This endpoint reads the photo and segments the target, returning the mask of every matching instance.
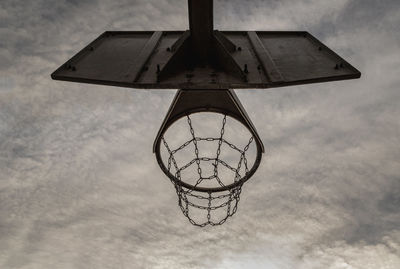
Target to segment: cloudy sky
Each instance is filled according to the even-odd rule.
[[[310,32],[362,71],[362,79],[265,90],[248,90],[236,91],[258,130],[267,151],[255,176],[244,186],[238,212],[222,226],[201,228],[191,226],[179,209],[174,188],[158,167],[152,151],[152,143],[175,91],[149,91],[52,81],[50,73],[105,30],[183,30],[188,28],[187,3],[183,0],[57,0],[0,0],[0,268],[302,268],[394,268],[400,268],[400,9],[398,0],[375,1],[371,0],[215,1],[215,28],[222,30],[305,30]]]

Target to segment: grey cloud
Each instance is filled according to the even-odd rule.
[[[399,111],[399,33],[396,28],[400,21],[397,1],[215,1],[215,26],[222,29],[308,30],[360,69],[364,76],[359,80],[265,90],[237,92],[262,137],[267,150],[260,168],[254,177],[245,185],[237,214],[221,227],[200,229],[191,226],[181,214],[173,187],[158,168],[151,150],[153,140],[173,96],[173,91],[144,91],[51,81],[49,75],[54,69],[105,30],[187,29],[187,1],[2,1],[0,5],[0,73],[0,267],[5,268],[208,268],[340,268],[347,266],[358,268],[398,268],[400,264],[399,159],[400,132]]]

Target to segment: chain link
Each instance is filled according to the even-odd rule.
[[[221,186],[226,186],[219,177],[218,170],[219,164],[234,172],[234,182],[238,181],[242,178],[240,171],[244,165],[244,177],[249,172],[246,154],[255,137],[251,137],[243,150],[223,138],[227,119],[226,115],[223,116],[221,129],[219,137],[196,137],[189,114],[187,116],[187,121],[192,138],[175,149],[171,150],[164,137],[160,137],[169,155],[167,165],[168,172],[171,172],[172,166],[175,170],[174,175],[178,182],[170,181],[174,183],[178,198],[178,204],[184,214],[193,225],[201,227],[208,225],[213,226],[223,224],[227,218],[236,213],[240,197],[242,185],[238,185],[228,190],[221,192],[214,192],[210,191],[205,193],[186,188],[179,184],[181,180],[181,172],[188,168],[196,162],[198,177],[194,186],[196,187],[201,184],[204,180],[209,181],[215,180]],[[230,165],[220,158],[223,144],[225,144],[240,154],[240,158],[236,168]],[[193,143],[194,147],[195,158],[182,166],[179,167],[174,155],[178,152],[187,147]],[[201,141],[212,142],[217,141],[218,143],[215,157],[200,157],[198,142]],[[193,218],[190,214],[190,208],[195,208],[201,210],[206,210],[206,221],[201,222]],[[206,177],[202,175],[201,162],[210,162],[213,166],[213,175]],[[226,213],[224,217],[218,221],[214,221],[211,214],[218,209],[226,207]],[[200,201],[204,201],[206,205],[199,204]]]
[[[225,130],[226,119],[226,115],[225,114],[223,118],[222,127],[220,133],[220,137],[218,141],[218,149],[217,147],[216,157],[213,165],[214,167],[214,175],[217,181],[220,185],[221,186],[225,186],[222,182],[218,176],[218,170],[219,158],[221,151],[222,140]]]

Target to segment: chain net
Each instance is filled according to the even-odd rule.
[[[175,187],[178,198],[178,203],[183,213],[193,225],[203,227],[207,225],[221,225],[231,216],[237,211],[238,203],[240,199],[242,184],[234,184],[247,175],[249,171],[248,162],[246,154],[254,139],[252,135],[242,149],[232,143],[228,142],[224,137],[227,116],[223,115],[221,131],[218,137],[202,137],[196,136],[192,125],[192,121],[189,115],[186,115],[187,123],[189,127],[191,138],[177,148],[172,149],[167,142],[164,136],[160,138],[167,152],[167,160],[163,160],[169,173],[173,175],[176,180],[171,180]],[[176,156],[179,152],[192,147],[194,150],[194,158],[185,164],[179,166]],[[237,165],[232,165],[227,161],[223,160],[222,151],[224,145],[227,146],[239,155]],[[201,155],[199,143],[215,143],[216,150],[214,156],[205,156]],[[190,177],[191,183],[189,188],[181,184],[183,182],[189,183],[185,175],[185,170],[194,169]],[[221,175],[221,169],[229,172],[230,177],[230,182],[226,182]],[[211,166],[211,173],[203,171],[204,165]]]

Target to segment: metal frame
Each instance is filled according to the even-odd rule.
[[[158,163],[163,172],[175,183],[188,189],[203,192],[219,192],[228,190],[243,184],[252,176],[259,167],[264,151],[264,146],[254,126],[236,95],[232,90],[179,90],[172,101],[171,105],[154,141],[153,148]],[[165,166],[160,153],[161,139],[166,131],[178,120],[188,115],[200,112],[212,112],[227,115],[237,120],[247,128],[254,138],[257,150],[256,158],[252,167],[246,175],[236,182],[222,187],[212,188],[196,187],[185,182],[178,180]],[[199,102],[194,102],[195,99]]]
[[[193,56],[197,58],[196,60],[202,63],[207,62],[212,49],[213,37],[213,0],[188,0],[189,26],[191,37],[191,46],[193,50],[194,55]]]
[[[272,84],[279,83],[283,83],[284,79],[279,70],[276,66],[270,54],[266,48],[264,46],[255,31],[248,31],[247,34],[251,43],[251,44],[255,51],[256,55],[262,66],[264,70]]]
[[[225,31],[221,32],[214,30],[213,19],[213,0],[188,0],[189,31],[160,31],[150,32],[146,31],[106,32],[90,44],[50,75],[53,79],[78,82],[137,88],[154,89],[230,89],[253,88],[267,88],[359,78],[362,74],[347,62],[307,32],[279,31],[272,32],[254,31]],[[108,38],[124,39],[130,35],[152,35],[142,48],[134,38],[130,44],[134,49],[122,50],[117,59],[113,58],[116,49],[121,48],[122,44],[117,42],[96,54],[97,47],[101,47],[103,41],[110,45]],[[207,66],[209,71],[219,69],[222,79],[216,81],[200,72],[202,78],[194,83],[183,73],[190,73],[192,68]],[[308,53],[295,55],[300,58],[291,59],[292,51],[296,50],[284,36],[289,35],[299,38],[305,38],[309,42],[305,45],[302,40],[295,44]],[[261,40],[260,35],[281,35],[283,44],[279,43],[280,48],[271,53],[271,39]],[[159,46],[163,39],[173,33],[180,35],[175,42],[168,47],[166,52],[164,47]],[[242,47],[229,39],[230,35],[239,35],[247,37],[246,47]],[[106,67],[110,59],[117,63],[116,70]],[[295,68],[291,68],[292,63],[302,63]],[[286,46],[287,50],[282,49],[284,55],[280,54],[281,48]],[[81,73],[79,63],[84,62]],[[84,61],[85,57],[89,57],[89,63]],[[278,64],[285,61],[284,66]],[[122,72],[121,76],[115,73]],[[321,52],[315,55],[315,51]],[[90,58],[94,52],[94,58]],[[320,59],[313,61],[309,59]]]
[[[349,63],[309,33],[302,31],[259,31],[255,32],[237,31],[214,31],[213,35],[214,39],[209,61],[219,60],[220,65],[225,71],[220,71],[231,74],[235,81],[223,81],[213,82],[211,77],[205,77],[203,81],[194,83],[187,79],[170,80],[177,72],[190,73],[184,61],[193,60],[192,65],[197,65],[192,48],[192,34],[188,31],[164,31],[160,32],[146,31],[106,31],[51,74],[52,79],[58,80],[143,89],[263,89],[325,82],[360,78],[361,73]],[[288,80],[278,67],[273,56],[262,43],[259,36],[266,36],[296,37],[307,40],[314,46],[316,50],[330,58],[335,59],[335,63],[328,67],[333,71],[328,75],[292,80]],[[79,63],[91,54],[96,52],[97,48],[106,40],[110,38],[125,38],[131,35],[148,35],[149,39],[146,46],[139,52],[139,56],[135,58],[129,70],[123,70],[120,79],[109,79],[101,77],[92,78],[84,75],[79,75]],[[249,70],[250,74],[245,73],[243,64],[237,62],[237,53],[244,53],[246,49],[251,49],[257,58],[247,61],[256,61],[255,66],[260,65],[265,80],[257,81],[251,79],[251,75],[260,72],[255,68]],[[168,35],[176,35],[181,36],[168,48],[169,52],[162,50],[163,56],[160,55],[160,41],[151,36],[160,36],[161,42]],[[229,39],[230,35],[246,36],[250,42],[249,48],[240,47]],[[159,64],[159,70],[156,68],[158,64],[153,63],[153,57],[162,57],[161,61],[167,61],[163,64]],[[154,75],[154,79],[142,80],[149,72]],[[346,72],[341,72],[344,66]],[[245,61],[246,56],[241,60]],[[127,58],[132,57],[127,54]],[[139,59],[141,63],[136,63]],[[78,68],[75,72],[74,67]]]

